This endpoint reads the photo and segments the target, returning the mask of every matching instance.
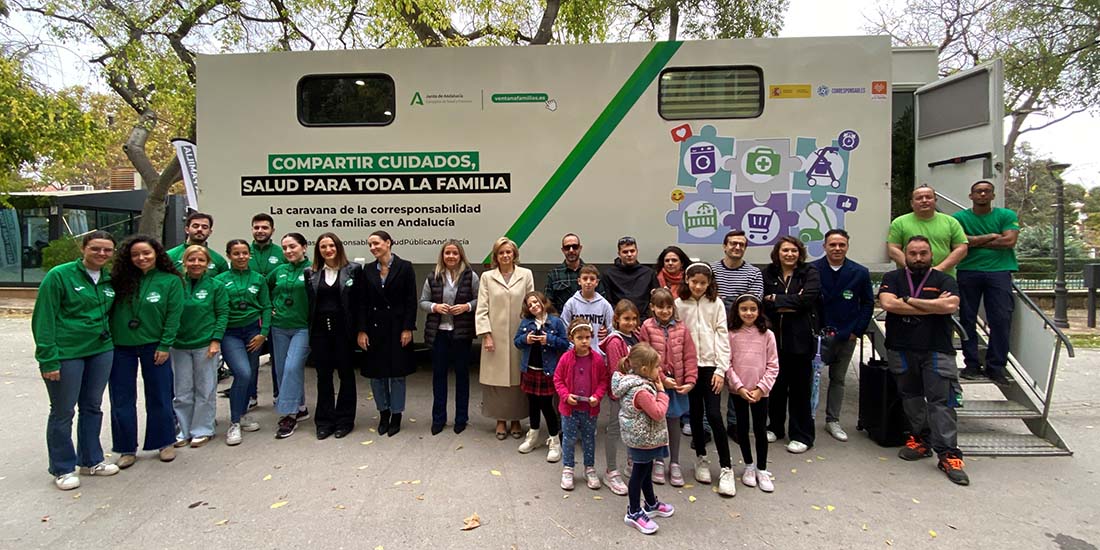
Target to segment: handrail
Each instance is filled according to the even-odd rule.
[[[1034,303],[1020,287],[1013,280],[1012,285],[1014,291],[1031,310],[1038,314],[1046,326],[1052,330],[1065,346],[1069,357],[1075,357],[1073,346],[1068,338],[1041,309],[1038,305]],[[960,209],[966,209],[965,206],[938,191],[934,191],[937,198],[941,198]]]

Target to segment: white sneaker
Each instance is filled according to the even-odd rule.
[[[722,468],[721,470],[718,488],[718,493],[721,495],[731,497],[735,496],[736,492],[736,477],[732,469],[733,468]]]
[[[55,477],[55,485],[60,489],[64,491],[72,490],[80,487],[80,479],[76,471]]]
[[[763,470],[758,470],[756,473],[757,486],[764,492],[770,493],[774,491],[774,486],[770,472]]]
[[[232,423],[227,431],[226,440],[226,444],[230,446],[234,446],[238,445],[242,442],[241,425],[240,423]]]
[[[799,441],[793,440],[788,443],[786,447],[787,451],[794,454],[798,454],[805,453],[809,448],[807,445]]]
[[[704,456],[699,456],[696,460],[694,472],[695,479],[699,482],[705,484],[709,484],[712,482],[711,475],[709,468],[709,462]]]
[[[766,432],[766,438],[769,443],[773,443],[777,441],[777,438],[775,433],[769,430],[767,431]]]
[[[692,429],[690,423],[684,423],[683,427],[682,428],[682,434],[685,436],[691,437],[692,435]]]
[[[517,451],[522,454],[526,454],[531,452],[543,444],[539,439],[539,430],[529,429],[523,441]]]
[[[120,469],[117,465],[105,462],[102,462],[91,467],[80,467],[78,472],[82,475],[97,476],[112,476],[119,473]]]
[[[559,438],[552,435],[546,442],[549,449],[546,458],[547,462],[553,463],[560,462],[562,455],[562,447]]]
[[[843,442],[848,441],[848,435],[838,422],[826,422],[826,431],[837,440]]]
[[[748,464],[745,469],[742,476],[742,481],[745,486],[752,487],[757,487],[757,471],[754,464]]]
[[[252,432],[258,431],[260,427],[259,423],[253,419],[250,415],[246,415],[241,418],[240,423],[240,427],[243,431]]]

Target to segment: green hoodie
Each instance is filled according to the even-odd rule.
[[[215,277],[222,284],[227,296],[229,305],[228,328],[240,328],[251,324],[259,320],[261,324],[261,334],[267,337],[270,331],[271,321],[271,304],[269,296],[269,290],[265,280],[259,273],[251,270],[239,271],[232,269]],[[239,305],[243,303],[244,309]]]
[[[42,373],[58,371],[63,360],[93,356],[114,349],[110,333],[109,314],[115,294],[110,282],[108,270],[102,269],[98,283],[93,282],[81,260],[58,265],[50,270],[40,284],[32,318],[32,332],[36,345],[35,357]]]
[[[290,263],[279,266],[267,276],[267,281],[271,291],[271,299],[274,310],[272,325],[282,329],[297,329],[308,328],[309,305],[304,272],[309,265],[309,261],[303,259],[296,263]]]
[[[115,302],[111,317],[111,330],[116,346],[140,346],[157,342],[157,351],[167,352],[175,343],[180,324],[183,302],[183,291],[179,276],[155,269],[141,276],[133,295]],[[137,328],[130,328],[131,321],[137,321]]]
[[[268,245],[264,247],[259,247],[254,240],[250,246],[251,257],[249,263],[250,269],[256,271],[265,277],[273,271],[277,267],[286,263],[281,247],[269,241]]]
[[[212,340],[220,341],[224,335],[229,315],[228,295],[222,283],[216,280],[207,272],[197,280],[187,276],[183,277],[183,288],[184,302],[179,331],[174,348],[186,350],[204,348],[208,346]]]
[[[211,260],[208,265],[208,272],[212,275],[217,275],[229,270],[229,265],[226,259],[215,251],[207,246],[207,251]],[[165,252],[174,261],[176,269],[181,273],[185,273],[185,267],[183,264],[183,254],[190,245],[185,242]]]

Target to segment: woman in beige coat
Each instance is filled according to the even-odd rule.
[[[520,389],[519,350],[511,344],[519,325],[523,296],[534,290],[533,273],[529,270],[519,266],[519,252],[516,243],[506,237],[501,237],[493,245],[491,255],[491,269],[481,275],[475,318],[476,333],[483,338],[479,378],[483,387],[482,415],[496,419],[496,437],[501,440],[506,438],[507,421],[511,420],[510,432],[516,440],[523,436],[519,420],[528,414],[527,396]]]

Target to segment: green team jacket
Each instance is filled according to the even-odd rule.
[[[229,265],[226,259],[221,255],[207,246],[207,251],[210,256],[211,260],[208,266],[208,272],[212,275],[217,275],[229,270]],[[186,242],[166,251],[166,254],[174,261],[176,269],[181,273],[185,273],[185,268],[183,265],[183,255],[189,245]]]
[[[282,329],[295,329],[308,328],[309,307],[304,270],[310,265],[308,260],[303,259],[296,263],[289,263],[279,266],[267,276],[267,281],[271,291],[271,300],[274,311],[272,325]]]
[[[46,275],[39,287],[32,318],[32,332],[36,345],[35,357],[42,373],[58,371],[63,360],[93,356],[113,349],[114,345],[111,337],[109,315],[115,295],[107,269],[102,270],[98,284],[94,283],[80,259],[54,267]]]
[[[277,267],[286,263],[281,247],[271,242],[265,247],[260,247],[254,240],[250,245],[250,251],[251,255],[249,263],[250,269],[256,271],[265,277],[273,271]]]
[[[261,334],[267,338],[270,331],[271,321],[271,303],[267,284],[263,276],[256,272],[251,270],[240,271],[232,269],[216,276],[215,280],[221,283],[226,293],[229,305],[227,328],[238,328],[252,324],[259,320],[261,324]],[[243,310],[240,304],[244,304]]]
[[[127,346],[138,346],[154,343],[158,344],[157,351],[167,352],[175,344],[180,324],[180,319],[183,308],[183,289],[179,276],[155,269],[142,276],[133,295],[115,302],[111,317],[111,331],[116,345]],[[138,326],[135,330],[129,326],[132,320],[138,320]]]
[[[197,280],[184,276],[183,281],[183,312],[174,348],[187,350],[205,348],[214,340],[220,341],[224,335],[229,316],[229,304],[227,294],[223,284],[215,279],[211,274],[207,273]]]

